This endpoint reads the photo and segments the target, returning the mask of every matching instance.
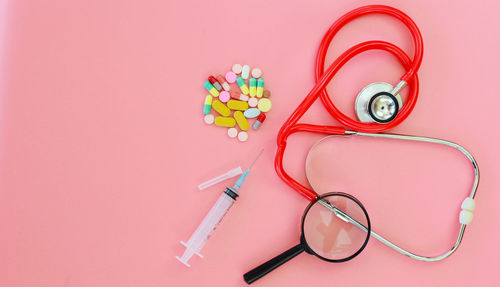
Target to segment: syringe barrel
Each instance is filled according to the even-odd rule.
[[[230,196],[231,193],[227,193],[228,189],[232,192],[238,195],[234,189],[228,188],[225,193],[224,191],[209,212],[205,217],[202,222],[190,238],[187,244],[194,251],[199,253],[204,245],[206,241],[222,219],[234,202],[236,197],[234,196]]]

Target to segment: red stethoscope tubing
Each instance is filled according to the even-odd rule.
[[[278,133],[277,142],[278,147],[275,158],[275,169],[279,177],[292,188],[310,200],[317,198],[318,194],[311,189],[301,184],[293,178],[284,170],[283,159],[288,137],[292,134],[299,132],[306,132],[335,135],[344,135],[347,128],[354,131],[373,133],[379,133],[394,128],[407,118],[415,106],[418,97],[419,83],[417,73],[423,57],[423,42],[421,34],[418,28],[411,18],[399,10],[388,6],[378,5],[370,5],[355,9],[339,18],[330,28],[324,36],[317,52],[315,74],[316,84],[301,103],[283,125]],[[368,50],[381,50],[389,52],[401,62],[406,71],[400,80],[409,83],[409,93],[405,104],[394,120],[386,124],[372,123],[363,123],[347,116],[337,109],[331,100],[325,88],[336,73],[353,57]],[[383,14],[391,16],[401,21],[410,31],[414,42],[415,52],[413,60],[403,51],[399,47],[384,41],[368,41],[360,43],[350,48],[342,54],[325,70],[325,60],[328,48],[336,33],[346,24],[357,18],[369,14]],[[345,126],[326,126],[301,123],[296,123],[319,97],[332,117]]]

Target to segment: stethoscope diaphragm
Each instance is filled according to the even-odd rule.
[[[370,115],[373,120],[379,123],[386,123],[392,121],[396,117],[399,110],[399,105],[395,96],[387,92],[379,92],[373,96],[370,100],[368,104],[368,111]]]
[[[402,101],[399,93],[395,96],[391,93],[394,89],[391,84],[383,82],[378,82],[370,84],[361,90],[356,99],[355,106],[355,111],[358,118],[361,122],[370,123],[370,122],[387,123],[393,120],[397,115],[402,106]]]

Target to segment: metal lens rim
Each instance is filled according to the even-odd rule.
[[[301,231],[301,243],[306,251],[307,252],[314,255],[323,260],[330,262],[344,262],[352,259],[358,255],[363,251],[367,244],[369,240],[371,232],[371,226],[370,219],[366,210],[360,201],[353,196],[349,194],[341,192],[329,192],[331,193],[326,193],[319,196],[307,206],[307,207],[302,218]],[[364,242],[358,251],[349,256],[345,258],[339,259],[332,259],[324,257],[318,254],[313,250],[309,246],[305,238],[304,231],[304,227],[305,219],[311,207],[315,204],[320,200],[332,196],[340,196],[345,197],[353,201],[360,207],[364,214],[366,218],[367,224],[367,235]]]
[[[399,105],[398,101],[395,96],[390,93],[386,92],[380,92],[376,94],[375,94],[370,100],[368,104],[368,109],[367,109],[369,114],[374,121],[378,123],[386,123],[390,122],[395,119],[398,114],[399,110]],[[388,96],[394,102],[395,106],[395,111],[393,115],[389,118],[385,120],[384,120],[377,118],[373,112],[371,107],[375,99],[383,95]]]

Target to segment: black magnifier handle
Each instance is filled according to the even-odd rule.
[[[257,267],[246,273],[243,276],[246,283],[250,284],[272,271],[286,262],[303,252],[305,250],[301,242],[299,244],[291,248],[279,255]]]

